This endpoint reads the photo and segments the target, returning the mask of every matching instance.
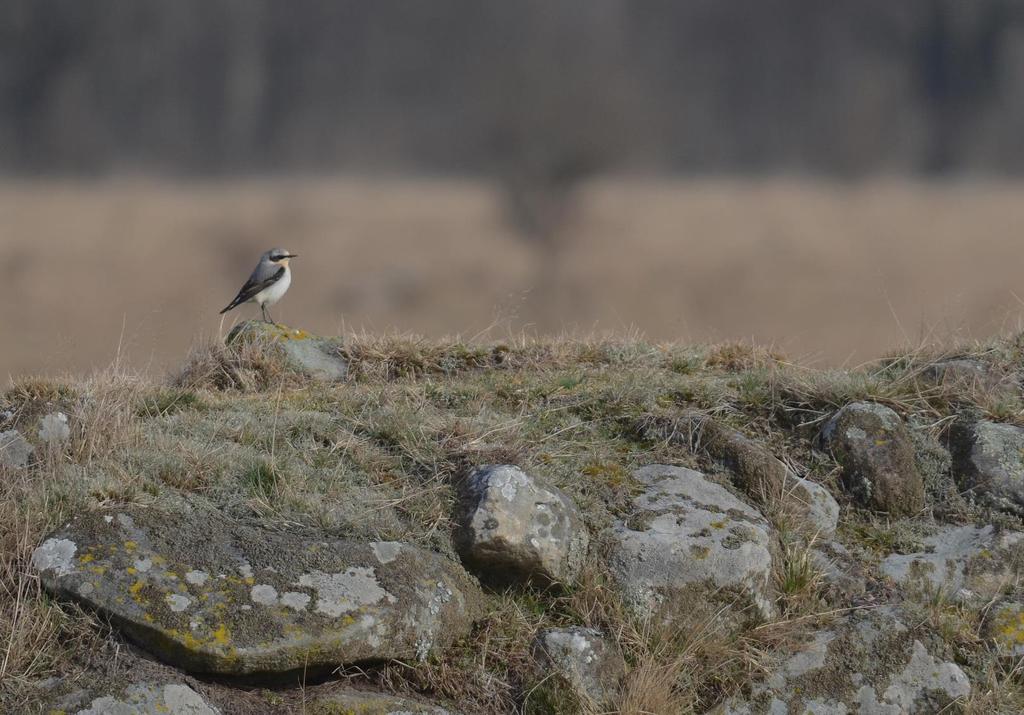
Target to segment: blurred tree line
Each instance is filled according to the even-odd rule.
[[[0,171],[102,173],[123,169],[198,174],[294,170],[353,170],[483,174],[500,177],[526,232],[557,224],[565,203],[557,197],[583,177],[604,170],[694,172],[806,171],[848,176],[866,173],[1021,172],[1024,168],[1024,2],[1018,0],[358,0],[0,0]]]

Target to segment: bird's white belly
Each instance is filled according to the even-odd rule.
[[[291,281],[291,277],[290,268],[286,268],[283,277],[275,283],[254,296],[253,300],[260,305],[272,306],[280,300],[289,288]]]

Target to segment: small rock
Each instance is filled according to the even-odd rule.
[[[828,489],[818,483],[790,474],[787,479],[783,505],[783,509],[800,530],[814,537],[830,539],[835,535],[840,515],[840,507]]]
[[[615,645],[603,637],[600,631],[586,628],[573,627],[562,629],[550,629],[540,633],[534,647],[536,656],[541,663],[559,673],[574,691],[578,701],[598,705],[608,701],[615,692],[625,672],[625,663],[622,654]]]
[[[0,433],[0,466],[18,469],[26,467],[34,449],[17,430],[11,430]]]
[[[817,544],[811,550],[812,565],[822,574],[828,586],[832,600],[842,603],[848,603],[863,595],[867,588],[867,578],[863,564],[859,561],[839,542],[831,541]]]
[[[262,345],[276,353],[292,371],[314,380],[325,382],[343,382],[348,375],[348,362],[341,357],[341,346],[339,341],[314,335],[302,330],[260,321],[246,321],[236,326],[229,334],[226,340],[227,345],[255,344]]]
[[[350,713],[361,715],[459,715],[454,711],[432,703],[384,694],[345,689],[341,691],[317,696],[305,706],[304,711],[307,715],[342,715]]]
[[[1001,656],[1017,658],[1024,655],[1024,603],[1013,601],[1001,604],[993,609],[986,623],[985,634],[992,641],[996,648],[996,652]]]
[[[346,664],[394,659],[422,660],[468,633],[482,594],[462,568],[438,555],[408,544],[377,544],[335,539],[311,539],[231,521],[217,512],[188,507],[175,512],[133,507],[85,513],[44,541],[31,558],[45,588],[55,596],[76,600],[100,613],[141,646],[173,666],[192,672],[224,675],[281,674],[304,670],[313,673]]]
[[[958,424],[951,431],[951,445],[954,458],[954,467],[958,482],[962,488],[969,489],[993,506],[1020,515],[1024,515],[1024,428],[1011,425],[982,421],[970,426]]]
[[[771,715],[795,713],[818,715],[913,715],[939,712],[971,693],[970,681],[958,666],[933,656],[899,619],[896,610],[887,607],[858,613],[841,620],[830,629],[817,632],[805,642],[802,649],[786,658],[764,682],[754,685],[750,698],[733,700],[713,711],[718,715]]]
[[[40,422],[39,435],[40,440],[49,445],[54,446],[59,446],[65,444],[70,438],[70,428],[68,424],[68,417],[62,411],[44,416]]]
[[[50,711],[81,715],[217,715],[219,711],[204,701],[200,695],[188,686],[176,683],[166,684],[144,682],[129,685],[120,692],[97,697],[92,693],[77,692],[67,697]],[[81,706],[84,697],[86,704]]]
[[[493,583],[530,582],[572,584],[584,564],[589,540],[586,528],[573,502],[560,490],[543,484],[514,466],[494,465],[475,469],[467,479],[460,496],[456,547],[467,566]]]
[[[996,596],[1007,584],[1011,584],[1024,573],[1024,555],[1019,545],[1024,539],[1024,532],[996,532],[992,526],[979,527],[950,527],[924,540],[925,551],[911,554],[894,554],[887,557],[880,564],[880,571],[905,589],[915,590],[924,595],[940,593],[955,601],[984,602]]]
[[[847,491],[863,505],[893,515],[913,515],[924,507],[924,486],[922,477],[917,468],[912,443],[906,426],[897,414],[887,407],[872,403],[860,402],[845,406],[832,417],[822,431],[821,439],[842,467],[842,482]]]
[[[1002,373],[989,364],[975,359],[961,357],[941,359],[926,366],[921,370],[921,377],[928,382],[972,390],[981,388],[1001,390],[1009,392],[1017,387],[1016,379],[1011,375]]]
[[[681,599],[694,605],[723,600],[735,605],[734,612],[753,605],[755,615],[767,618],[773,613],[772,568],[769,527],[762,515],[720,486],[709,481],[701,473],[680,467],[653,465],[635,471],[634,478],[646,487],[645,492],[633,500],[634,515],[624,522],[617,522],[608,533],[610,544],[609,563],[613,577],[627,605],[639,614],[648,615],[668,600]]]

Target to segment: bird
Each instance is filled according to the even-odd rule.
[[[222,315],[240,305],[252,301],[259,305],[265,322],[274,323],[273,319],[269,315],[267,308],[277,303],[287,291],[291,282],[290,260],[298,256],[282,248],[274,248],[262,254],[256,267],[236,296],[220,313]]]

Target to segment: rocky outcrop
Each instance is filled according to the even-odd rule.
[[[16,469],[20,469],[26,467],[33,453],[34,449],[17,430],[0,432],[0,466]]]
[[[1024,574],[1024,532],[998,532],[991,526],[979,527],[948,527],[924,540],[924,550],[916,553],[890,555],[881,562],[880,571],[907,591],[927,595],[940,593],[950,599],[963,602],[983,603],[994,597]]]
[[[633,500],[634,513],[628,520],[617,523],[607,534],[610,544],[609,563],[613,577],[626,604],[639,614],[648,615],[668,601],[679,602],[676,607],[724,601],[755,616],[766,617],[773,613],[772,559],[768,524],[759,512],[698,472],[680,467],[653,465],[637,470],[633,476],[644,488],[644,492]]]
[[[924,482],[916,466],[913,446],[906,426],[898,415],[888,407],[874,403],[858,402],[843,407],[827,423],[821,433],[821,442],[833,455],[842,468],[842,485],[862,505],[896,516],[912,515],[924,508]]]
[[[865,715],[925,715],[942,711],[971,692],[969,679],[958,666],[933,655],[901,620],[895,609],[886,607],[857,613],[836,623],[834,627],[816,632],[799,651],[791,655],[763,682],[755,685],[750,698],[733,701],[715,710],[716,715],[844,715],[858,713]]]
[[[534,645],[534,651],[539,663],[546,669],[558,674],[573,691],[577,701],[599,705],[608,701],[615,692],[619,683],[625,672],[625,662],[619,649],[599,631],[587,628],[573,627],[546,630],[540,633]]]
[[[49,712],[70,715],[219,715],[219,711],[204,700],[201,695],[185,684],[173,683],[140,682],[130,684],[112,693],[100,695],[87,690],[78,690],[63,697],[54,703]]]
[[[962,488],[975,494],[980,500],[1000,509],[1024,516],[1024,428],[1013,425],[980,421],[972,425],[957,424],[951,432],[951,443],[957,480]]]
[[[84,514],[45,540],[31,558],[46,589],[57,596],[76,600],[96,610],[147,650],[168,663],[192,672],[228,675],[276,674],[305,669],[308,673],[345,664],[392,659],[421,660],[469,632],[479,594],[476,586],[460,567],[431,552],[401,543],[311,539],[237,523],[209,511],[183,507],[180,513],[130,508]]]
[[[229,334],[226,341],[229,346],[255,345],[271,351],[291,370],[310,379],[326,382],[344,381],[348,373],[348,363],[341,355],[340,341],[317,336],[300,329],[259,321],[246,321],[236,326]]]
[[[467,567],[490,582],[500,584],[533,582],[543,584],[572,584],[585,562],[589,539],[586,528],[572,500],[559,490],[543,483],[512,465],[493,465],[476,469],[470,474],[461,490],[455,545]]]

